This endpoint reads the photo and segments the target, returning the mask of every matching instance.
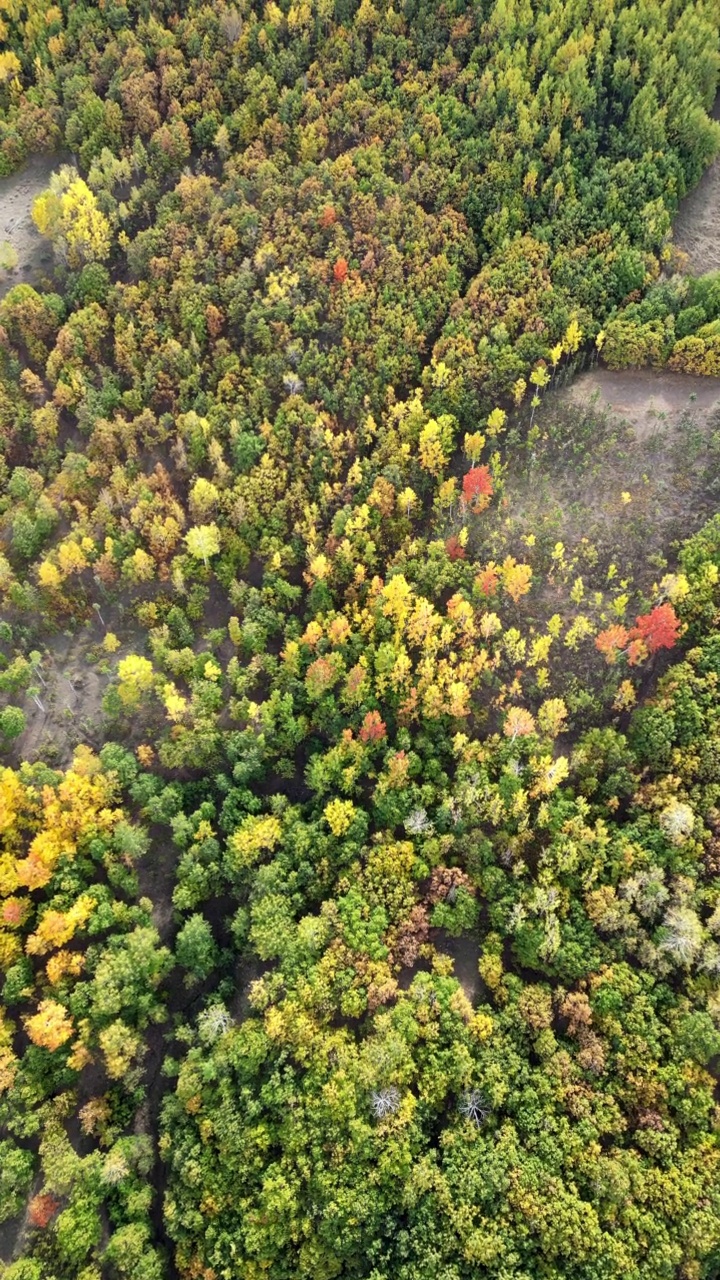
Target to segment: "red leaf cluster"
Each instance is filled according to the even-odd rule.
[[[472,467],[463,477],[463,497],[466,503],[474,505],[480,504],[485,505],[494,492],[494,487],[489,468],[484,465]]]
[[[358,736],[363,743],[375,742],[383,739],[386,735],[386,726],[377,711],[374,710],[367,713],[364,720]]]
[[[654,653],[662,648],[673,648],[680,632],[680,622],[671,603],[666,602],[653,608],[648,614],[636,617],[636,626],[630,631],[620,624],[616,624],[599,633],[595,641],[596,648],[604,655],[609,663],[614,663],[620,652],[626,651],[630,665],[635,665],[645,657]]]
[[[46,1228],[57,1210],[60,1202],[50,1193],[41,1193],[32,1198],[28,1207],[28,1218],[31,1225],[42,1229]]]
[[[452,561],[461,560],[465,558],[465,550],[456,535],[451,535],[446,541],[445,546],[448,557]]]
[[[680,622],[671,603],[667,602],[655,607],[647,614],[636,618],[636,626],[631,633],[631,638],[636,638],[642,641],[650,654],[654,653],[661,648],[673,648],[678,638],[680,627]]]
[[[347,278],[348,272],[348,264],[346,259],[341,257],[335,262],[333,269],[333,274],[335,282],[339,284],[344,283]]]

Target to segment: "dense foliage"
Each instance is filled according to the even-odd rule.
[[[649,565],[616,563],[587,536],[565,546],[548,523],[536,531],[503,519],[511,466],[580,439],[556,417],[550,392],[584,360],[720,372],[720,280],[685,276],[669,230],[678,203],[719,149],[720,127],[710,116],[720,66],[717,10],[710,0],[571,4],[568,0],[191,4],[0,0],[0,167],[8,173],[39,149],[57,152],[57,168],[32,213],[55,258],[46,284],[4,284],[0,310],[0,779],[0,1221],[18,1219],[15,1261],[0,1262],[3,1280],[292,1280],[471,1280],[710,1280],[720,1268],[720,1116],[715,1099],[720,1022],[720,517]],[[39,735],[58,703],[69,641],[80,647],[88,702],[74,752]],[[618,476],[618,509],[634,501]]]

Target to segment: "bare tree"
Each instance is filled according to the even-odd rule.
[[[481,1090],[473,1089],[464,1093],[458,1102],[458,1109],[463,1116],[475,1123],[478,1128],[483,1125],[491,1113],[491,1107]]]
[[[393,1086],[389,1086],[381,1090],[375,1091],[371,1094],[371,1106],[374,1114],[377,1119],[382,1119],[397,1112],[400,1104],[401,1095],[397,1087]]]

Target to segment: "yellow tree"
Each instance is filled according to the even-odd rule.
[[[455,421],[450,415],[442,415],[436,420],[431,418],[420,432],[419,443],[420,463],[424,470],[438,477],[448,462],[452,451]]]
[[[154,672],[151,661],[141,656],[130,654],[119,663],[118,668],[119,683],[118,692],[121,700],[127,707],[135,707],[139,702],[142,695],[151,689],[154,681]]]
[[[39,196],[34,203],[32,213],[33,219],[40,233],[50,239],[58,255],[72,267],[81,267],[85,262],[101,261],[109,256],[111,244],[110,224],[98,205],[94,194],[72,166],[63,166],[51,179],[49,189]]]
[[[191,528],[185,536],[185,541],[189,552],[195,559],[202,559],[207,568],[210,556],[217,554],[220,549],[220,534],[216,525],[212,523],[205,525],[201,525]]]
[[[30,1040],[37,1046],[53,1051],[60,1047],[70,1039],[74,1030],[73,1023],[64,1006],[52,999],[41,1000],[36,1014],[25,1019],[25,1027]]]
[[[530,590],[532,575],[532,569],[529,565],[517,563],[513,557],[508,556],[502,564],[502,576],[503,586],[515,603]]]

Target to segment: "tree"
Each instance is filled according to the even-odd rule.
[[[8,49],[0,52],[0,84],[4,84],[13,79],[19,76],[22,70],[22,64],[14,51]]]
[[[630,638],[641,640],[650,655],[662,648],[673,648],[680,633],[680,622],[671,603],[666,602],[654,607],[648,614],[637,617],[635,626],[630,634]]]
[[[203,915],[196,913],[189,918],[178,933],[176,940],[176,955],[178,962],[194,978],[203,981],[213,972],[218,962],[219,954],[210,925]]]
[[[189,497],[190,512],[193,519],[201,521],[214,514],[216,508],[220,498],[220,492],[214,484],[200,476],[192,487]]]
[[[0,1222],[3,1222],[19,1213],[23,1206],[33,1178],[33,1169],[34,1161],[31,1152],[22,1149],[7,1139],[0,1139]]]
[[[463,497],[465,502],[477,511],[481,511],[487,506],[494,491],[493,483],[488,466],[475,466],[466,473],[463,479]]]
[[[679,801],[674,801],[663,809],[659,816],[659,822],[662,829],[669,838],[673,844],[682,844],[689,837],[692,832],[695,820],[694,812],[690,806]]]
[[[118,663],[118,674],[119,680],[118,693],[123,704],[131,709],[139,704],[143,695],[153,687],[155,675],[152,663],[147,659],[139,655],[130,654]]]
[[[31,1225],[42,1230],[46,1229],[60,1206],[60,1201],[50,1193],[46,1192],[33,1196],[28,1206],[28,1219]]]
[[[530,590],[532,578],[532,569],[529,565],[517,563],[512,556],[507,556],[501,567],[503,586],[515,603]]]
[[[455,421],[450,415],[445,414],[440,416],[437,420],[430,418],[421,431],[419,439],[419,452],[421,467],[437,478],[448,463],[453,446]]]
[[[117,1019],[101,1030],[98,1037],[99,1045],[104,1057],[107,1074],[111,1080],[122,1080],[129,1072],[141,1053],[143,1045],[142,1037],[122,1020]]]
[[[11,243],[5,239],[0,242],[0,270],[7,272],[15,270],[19,260],[17,251]]]
[[[512,707],[507,714],[503,728],[504,735],[513,740],[519,736],[532,735],[535,731],[535,721],[532,715],[526,709],[519,707]]]
[[[73,1023],[64,1006],[55,1000],[47,999],[40,1001],[37,1013],[25,1019],[26,1032],[33,1043],[52,1052],[58,1049],[70,1039],[74,1031]]]
[[[690,907],[678,907],[669,909],[664,918],[660,933],[659,948],[682,966],[689,967],[697,955],[702,944],[702,926],[696,913]]]
[[[618,656],[627,646],[631,635],[626,628],[620,624],[614,624],[598,633],[595,640],[595,645],[598,651],[602,653],[608,663],[613,665],[617,660]]]
[[[111,244],[110,224],[100,209],[95,196],[85,182],[71,166],[63,166],[52,178],[49,189],[35,200],[32,212],[33,219],[40,233],[51,239],[57,253],[73,267],[78,267],[86,262],[101,261],[109,256]]]
[[[112,937],[103,951],[95,971],[91,991],[90,1020],[95,1025],[102,1025],[123,1015],[123,1020],[143,1029],[150,1019],[162,1014],[162,1008],[157,993],[158,986],[172,967],[172,958],[168,948],[161,946],[157,930],[151,925],[142,923],[123,936]]]
[[[377,742],[385,738],[387,732],[385,723],[381,719],[379,712],[375,710],[366,713],[358,735],[361,741],[365,743]]]
[[[355,807],[351,801],[334,799],[325,806],[324,816],[334,836],[341,837],[350,829],[356,815]]]
[[[207,525],[202,525],[191,528],[185,536],[185,541],[189,552],[194,558],[201,559],[207,568],[209,564],[209,558],[220,551],[220,533],[216,524],[212,523]]]

